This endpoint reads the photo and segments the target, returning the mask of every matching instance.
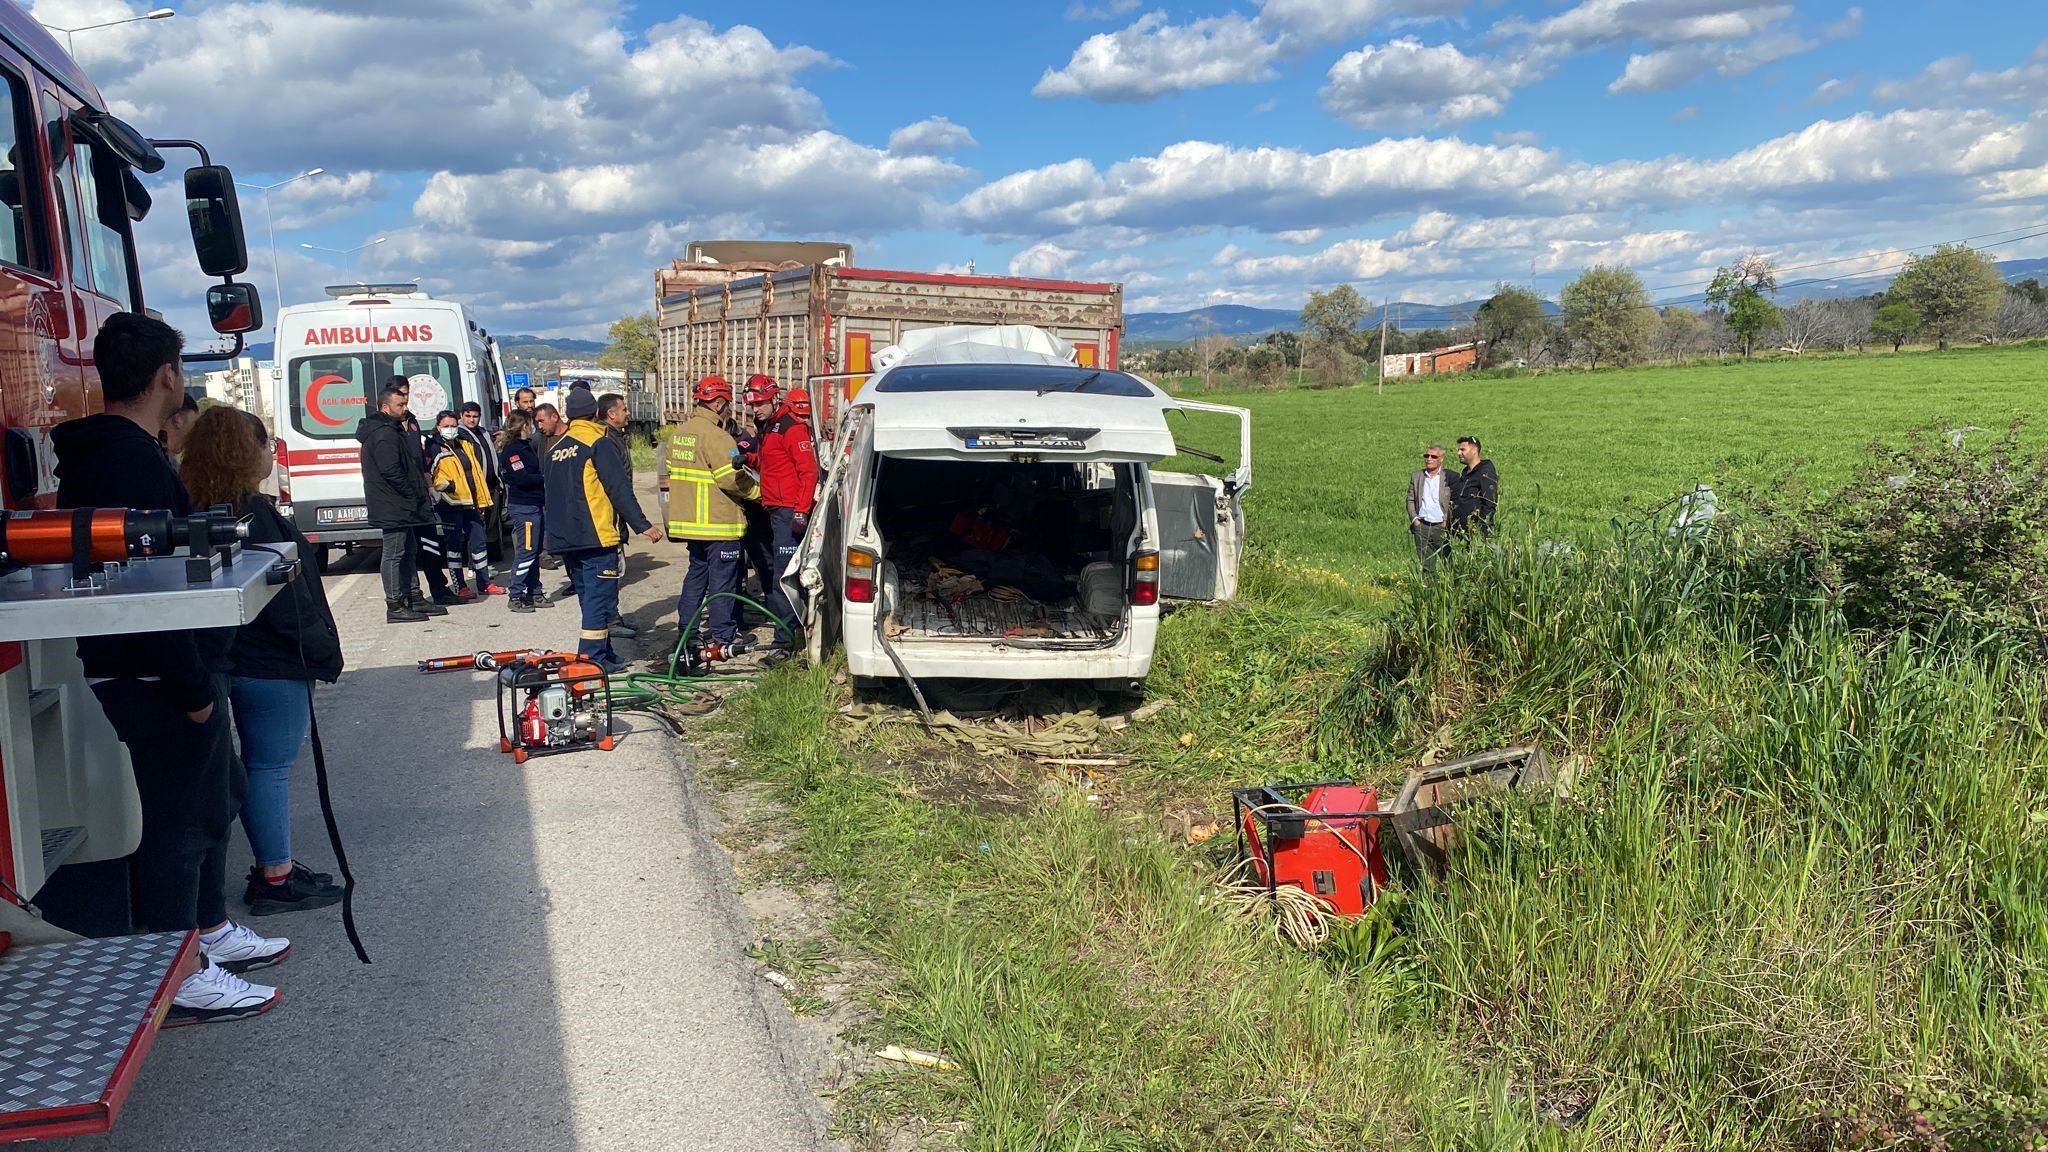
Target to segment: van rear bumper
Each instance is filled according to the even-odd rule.
[[[895,640],[892,645],[912,677],[994,680],[1079,680],[1112,681],[1141,680],[1149,674],[1156,642],[1158,615],[1156,609],[1134,609],[1124,634],[1116,643],[1103,648],[1051,649],[1023,647],[997,640]],[[851,612],[846,617],[845,647],[849,673],[854,676],[896,679],[899,672],[874,635],[871,610],[861,622]]]
[[[320,510],[343,508],[352,509],[365,507],[363,498],[297,500],[290,505],[289,518],[310,542],[317,544],[334,544],[381,540],[381,530],[361,520],[333,522],[331,510],[328,522],[322,523]]]

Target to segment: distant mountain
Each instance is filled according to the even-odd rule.
[[[1782,306],[1808,299],[1835,299],[1863,297],[1888,290],[1897,273],[1887,272],[1882,274],[1834,279],[1796,275],[1780,284],[1776,300]],[[1994,266],[2009,284],[2030,278],[2048,280],[2048,259],[2023,259],[1995,262]],[[1699,293],[1658,303],[1681,303],[1697,307],[1702,300]]]
[[[1235,337],[1257,337],[1275,331],[1299,331],[1301,327],[1299,311],[1232,305],[1216,305],[1186,312],[1168,313],[1131,313],[1126,316],[1125,341],[1179,343],[1214,334]],[[1436,304],[1402,301],[1387,305],[1389,325],[1403,330],[1444,329],[1470,324],[1483,299],[1453,304]],[[1360,328],[1377,328],[1381,322],[1381,309],[1375,306],[1365,315]],[[1558,309],[1553,302],[1545,300],[1545,313],[1555,315]]]
[[[495,336],[501,351],[522,350],[540,350],[544,349],[563,354],[563,358],[592,358],[601,353],[610,345],[606,342],[561,338],[550,338],[527,335]]]

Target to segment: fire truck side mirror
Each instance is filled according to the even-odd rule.
[[[225,166],[207,165],[186,169],[185,188],[188,214],[196,255],[201,268],[208,276],[230,277],[246,272],[248,265],[248,254],[232,173]]]
[[[263,320],[260,298],[254,286],[239,282],[230,282],[210,286],[207,293],[207,310],[212,327],[217,333],[228,335],[250,332],[262,328]]]

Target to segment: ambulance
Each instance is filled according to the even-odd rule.
[[[274,356],[277,368],[273,405],[280,507],[316,547],[316,561],[323,571],[333,550],[380,540],[381,532],[368,522],[356,431],[359,421],[376,407],[378,391],[390,377],[404,377],[410,385],[410,411],[427,428],[441,410],[454,411],[469,400],[481,404],[485,429],[495,431],[508,398],[498,348],[464,303],[432,298],[415,283],[330,285],[325,301],[282,308],[277,326]]]

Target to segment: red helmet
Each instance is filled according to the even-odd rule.
[[[760,404],[769,403],[775,400],[780,391],[779,386],[773,378],[764,374],[753,374],[747,381],[744,395],[745,401],[749,404]]]
[[[730,383],[718,375],[708,375],[699,380],[693,391],[693,399],[699,404],[707,404],[720,399],[730,401],[734,395]]]
[[[802,389],[793,389],[786,395],[786,403],[791,413],[802,418],[809,418],[811,414],[811,399],[807,391]]]

